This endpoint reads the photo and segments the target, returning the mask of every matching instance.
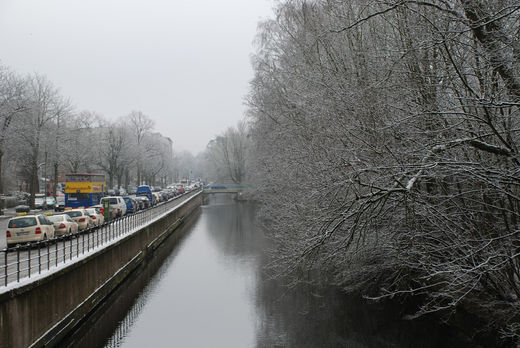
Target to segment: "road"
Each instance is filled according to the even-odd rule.
[[[71,237],[56,238],[46,243],[32,243],[30,247],[10,248],[8,253],[0,252],[0,286],[28,276],[33,276],[41,272],[73,259],[97,246],[104,245],[110,241],[139,227],[148,223],[155,218],[172,209],[192,196],[191,192],[158,204],[151,208],[127,215],[112,222]],[[4,219],[2,233],[5,244],[5,229],[8,219]]]

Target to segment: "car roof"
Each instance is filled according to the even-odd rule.
[[[43,216],[40,214],[36,214],[38,215],[25,215],[15,216],[9,219],[9,220],[20,219],[18,218],[34,217]]]

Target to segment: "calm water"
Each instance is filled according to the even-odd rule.
[[[400,308],[368,306],[357,297],[347,297],[335,288],[323,289],[305,286],[289,291],[277,280],[269,279],[262,270],[266,259],[264,252],[267,243],[261,230],[254,223],[254,205],[235,202],[225,197],[218,197],[202,208],[174,237],[167,240],[163,248],[118,291],[106,303],[89,322],[63,345],[78,347],[317,347],[453,347],[475,346],[470,342],[464,342],[456,331],[422,322],[411,323],[399,320]]]

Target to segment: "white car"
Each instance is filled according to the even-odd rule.
[[[65,214],[60,214],[56,215],[52,215],[46,216],[54,225],[56,235],[69,235],[78,232],[78,225],[69,215]]]
[[[74,209],[70,210],[67,210],[63,213],[71,217],[73,221],[74,221],[78,224],[78,228],[79,230],[83,230],[92,227],[93,225],[92,219],[91,219],[89,214],[83,209]]]
[[[43,215],[26,215],[22,213],[18,216],[14,217],[9,220],[6,234],[7,246],[25,243],[35,241],[39,241],[54,238],[55,233],[54,224]]]
[[[100,225],[104,223],[104,217],[101,213],[97,211],[97,209],[91,207],[91,208],[84,209],[88,212],[95,226],[96,225]]]
[[[116,217],[120,217],[125,215],[126,213],[126,204],[123,198],[119,196],[108,196],[100,199],[100,203],[103,207],[105,201],[109,201],[109,210],[112,214],[112,212],[116,213],[111,216],[115,215]]]

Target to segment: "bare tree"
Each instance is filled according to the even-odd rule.
[[[40,75],[36,74],[27,78],[28,94],[29,102],[27,111],[25,113],[25,119],[18,133],[25,145],[27,145],[26,154],[27,163],[30,169],[30,179],[29,183],[30,191],[30,206],[34,209],[34,196],[39,187],[38,171],[42,164],[40,165],[41,146],[47,133],[47,128],[62,110],[61,105],[62,101],[57,90],[48,79]]]
[[[122,159],[127,141],[124,128],[115,124],[107,124],[103,129],[104,133],[102,137],[103,141],[99,142],[98,150],[101,156],[99,157],[98,164],[108,175],[109,178],[108,187],[114,187],[115,180],[118,176],[124,163],[123,159]]]
[[[26,87],[25,81],[7,68],[0,65],[0,192],[4,193],[4,189],[2,177],[3,169],[2,162],[6,149],[6,142],[8,141],[11,129],[13,118],[17,117],[27,110]]]
[[[240,122],[237,128],[230,128],[225,132],[217,137],[209,143],[207,149],[209,158],[217,171],[220,170],[226,173],[226,178],[232,180],[235,184],[239,184],[244,181],[246,174],[246,167],[247,153],[249,149],[249,141],[247,137],[247,132],[245,122]]]
[[[296,276],[309,269],[326,273],[329,280],[347,289],[357,288],[373,299],[420,295],[423,301],[415,315],[436,311],[449,314],[461,307],[488,319],[489,326],[511,336],[520,335],[518,315],[520,292],[518,246],[520,195],[518,188],[518,90],[519,60],[517,38],[520,3],[516,1],[356,1],[340,2],[295,0],[280,3],[274,20],[263,23],[258,39],[258,51],[254,61],[255,74],[249,99],[254,157],[254,176],[265,222],[277,243],[279,256],[275,271],[291,271]]]
[[[132,111],[128,117],[129,122],[129,126],[134,137],[136,143],[137,155],[136,159],[137,169],[137,184],[139,185],[141,182],[143,150],[143,142],[147,134],[152,130],[154,123],[151,119],[140,111]]]

